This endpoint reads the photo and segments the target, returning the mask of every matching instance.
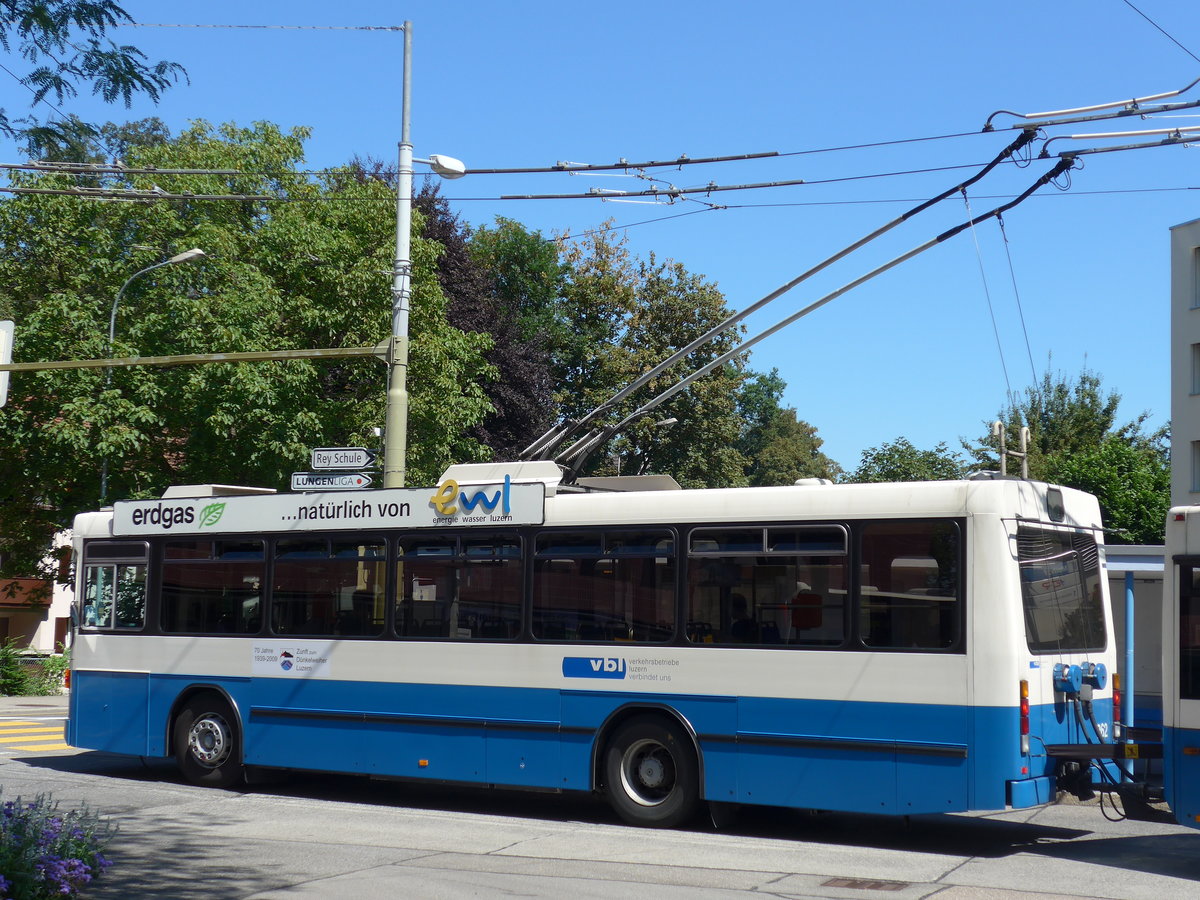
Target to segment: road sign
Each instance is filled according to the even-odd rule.
[[[311,451],[311,468],[324,470],[333,469],[360,469],[372,466],[378,452],[360,447],[341,447],[339,448],[318,448]]]
[[[354,490],[368,488],[373,482],[369,475],[355,472],[345,473],[319,472],[317,473],[293,473],[291,479],[291,487],[293,491],[315,491]]]
[[[0,324],[0,364],[11,364],[14,327],[14,322],[10,320],[2,320]],[[0,408],[5,405],[6,401],[9,373],[0,371]]]

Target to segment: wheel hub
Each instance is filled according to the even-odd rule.
[[[224,721],[214,716],[207,716],[196,721],[190,729],[188,742],[190,752],[195,760],[206,767],[215,768],[228,756],[230,751],[227,727]]]
[[[665,768],[662,762],[656,757],[647,757],[642,759],[638,767],[638,777],[642,784],[649,788],[657,788],[663,786],[665,779]]]

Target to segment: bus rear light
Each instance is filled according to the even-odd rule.
[[[63,685],[65,689],[69,690],[71,685],[71,668],[64,669],[63,678]]]
[[[1019,720],[1020,750],[1023,755],[1028,755],[1029,751],[1030,714],[1029,695],[1029,684],[1027,680],[1021,680],[1019,688],[1019,707],[1020,715]]]
[[[1122,702],[1121,679],[1119,672],[1114,672],[1112,676],[1113,702],[1113,713],[1114,721],[1122,721]]]

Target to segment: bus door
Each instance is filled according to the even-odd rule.
[[[1164,786],[1167,799],[1179,823],[1200,828],[1200,556],[1182,555],[1175,557],[1174,596],[1166,595],[1166,609],[1175,612],[1173,616],[1163,615],[1168,621],[1164,628]],[[1200,531],[1200,516],[1189,515],[1187,544],[1189,550],[1200,549],[1200,533],[1196,544],[1192,542],[1190,531]]]

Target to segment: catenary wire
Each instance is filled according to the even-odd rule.
[[[1123,2],[1137,13],[1161,33],[1191,57],[1195,61],[1200,62],[1200,58],[1161,26],[1144,12],[1128,0],[1123,0]]]
[[[1001,367],[1006,386],[1006,394],[1010,407],[1013,403],[1013,393],[1007,369],[1002,343],[991,297],[980,245],[967,192],[965,187],[962,192],[963,199],[970,225],[970,229],[975,249],[987,306],[994,333]]]
[[[1000,230],[1005,251],[1016,305],[1031,368],[1032,382],[1035,391],[1038,390],[1038,376],[1032,353],[1031,344],[1025,318],[1011,253],[1010,244],[1002,215],[997,215],[997,222]]]

